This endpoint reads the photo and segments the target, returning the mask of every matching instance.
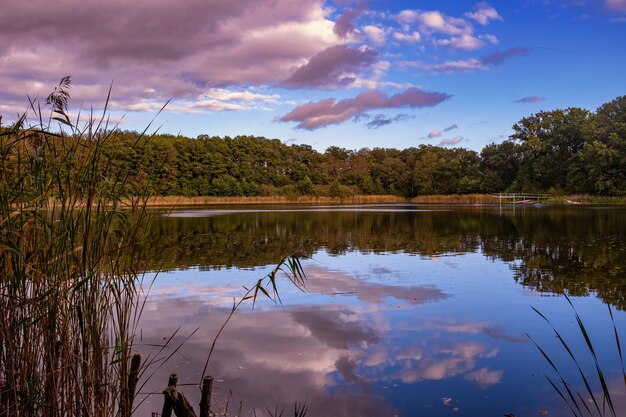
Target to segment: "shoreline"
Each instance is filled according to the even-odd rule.
[[[323,204],[328,205],[353,204],[392,204],[405,203],[442,205],[463,204],[467,205],[486,204],[498,205],[498,198],[490,194],[468,194],[466,195],[430,195],[418,196],[410,199],[391,195],[358,195],[346,197],[311,196],[300,196],[293,198],[281,196],[246,197],[242,196],[234,197],[222,197],[200,196],[196,197],[174,196],[161,196],[148,198],[146,202],[146,208],[161,208],[220,205],[256,205],[279,204]],[[540,203],[544,205],[573,205],[577,206],[596,205],[626,205],[626,197],[615,197],[580,195],[553,196]],[[131,199],[124,199],[122,205],[131,205]],[[536,202],[524,201],[525,206]],[[508,202],[501,205],[520,205]]]

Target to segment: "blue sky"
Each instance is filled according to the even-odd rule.
[[[63,75],[72,75],[73,110],[102,107],[109,85],[113,83],[111,111],[122,129],[142,130],[166,101],[172,100],[154,124],[163,132],[191,136],[248,134],[280,139],[287,143],[309,144],[319,150],[335,145],[351,149],[379,147],[403,148],[422,145],[459,146],[479,150],[488,143],[504,141],[517,119],[538,111],[577,106],[592,110],[626,91],[626,0],[498,1],[483,2],[457,1],[242,0],[238,2],[219,0],[151,0],[95,2],[60,0],[56,2],[8,0],[0,15],[0,86],[0,113],[6,123],[27,107],[26,95],[45,97]]]

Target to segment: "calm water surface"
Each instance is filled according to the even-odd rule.
[[[272,269],[281,257],[301,248],[312,256],[303,263],[308,280],[305,293],[284,282],[279,283],[283,307],[266,302],[240,308],[221,336],[209,364],[209,373],[215,377],[214,399],[223,407],[229,401],[232,416],[243,402],[242,415],[270,416],[269,410],[285,408],[285,415],[292,415],[294,401],[309,403],[309,416],[500,416],[508,412],[518,416],[569,416],[561,399],[544,377],[555,375],[526,332],[559,362],[566,379],[577,386],[576,370],[566,359],[549,326],[530,306],[542,311],[564,335],[586,370],[594,371],[568,303],[560,294],[567,292],[588,327],[609,384],[623,413],[626,408],[625,391],[607,305],[613,309],[618,328],[626,339],[626,209],[585,207],[466,207],[448,208],[407,205],[370,206],[227,208],[181,211],[154,217],[152,268],[162,267],[149,296],[141,324],[140,351],[161,358],[170,354],[180,343],[184,343],[141,389],[142,393],[161,392],[170,372],[178,372],[182,385],[198,383],[212,341],[237,297]],[[141,415],[161,409],[162,395],[142,395]],[[190,385],[181,388],[196,405],[199,391]],[[154,349],[181,328],[163,353]]]

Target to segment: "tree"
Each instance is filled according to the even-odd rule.
[[[498,144],[492,143],[484,147],[480,154],[480,160],[481,182],[480,188],[482,192],[490,193],[503,191],[510,187],[517,177],[520,165],[519,154],[519,145],[510,140]]]
[[[517,181],[524,191],[545,190],[552,188],[565,190],[567,186],[567,180],[568,168],[574,160],[575,156],[583,147],[590,123],[590,112],[579,108],[569,108],[565,110],[555,110],[547,112],[541,112],[522,119],[513,126],[514,134],[510,136],[510,140],[517,141],[521,144],[520,151],[521,158]]]

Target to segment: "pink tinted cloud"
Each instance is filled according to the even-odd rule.
[[[473,36],[469,34],[463,34],[463,35],[455,37],[437,40],[435,43],[436,45],[447,46],[453,49],[471,51],[479,49],[485,46],[485,42],[480,39]]]
[[[498,65],[510,58],[516,56],[524,56],[530,54],[530,49],[525,47],[514,47],[501,52],[499,51],[493,53],[482,58],[481,62],[486,65]]]
[[[480,2],[474,6],[474,11],[466,13],[463,15],[475,21],[484,26],[488,24],[490,20],[503,20],[501,15],[492,7],[486,2]]]
[[[546,100],[546,98],[541,96],[529,96],[527,97],[521,98],[517,100],[515,100],[515,102],[520,103],[536,103],[541,102]]]
[[[465,139],[461,136],[454,136],[456,137],[445,139],[443,139],[439,144],[439,146],[451,145],[455,145],[458,144],[464,140]]]
[[[605,7],[610,10],[621,12],[625,12],[626,14],[626,0],[605,0]]]
[[[337,101],[331,98],[326,99],[316,102],[307,103],[296,107],[292,111],[277,120],[283,122],[297,122],[296,128],[312,130],[332,124],[339,124],[372,109],[402,108],[403,107],[413,108],[432,107],[451,97],[449,94],[434,92],[426,92],[417,88],[409,88],[402,92],[391,96],[387,96],[377,90],[363,92],[354,98]]]
[[[406,67],[411,67],[422,68],[429,71],[437,73],[452,73],[464,71],[474,71],[476,70],[487,71],[493,67],[501,64],[512,57],[526,55],[531,51],[527,48],[521,47],[515,47],[501,52],[498,51],[481,58],[468,58],[463,60],[449,61],[436,64],[426,64],[419,62],[405,62],[401,64]]]
[[[62,76],[70,74],[74,79],[73,102],[89,101],[93,91],[105,92],[97,98],[105,97],[109,83],[114,79],[114,96],[120,109],[128,109],[149,100],[162,103],[168,98],[194,100],[211,87],[276,84],[288,77],[305,60],[339,41],[322,0],[275,0],[268,2],[253,0],[189,0],[183,5],[174,0],[111,0],[103,1],[59,0],[52,2],[46,0],[16,1],[3,1],[0,17],[0,85],[17,87],[22,103],[26,95],[46,95]],[[7,100],[6,88],[2,99]]]
[[[430,132],[429,131],[428,138],[431,139],[443,136],[442,135],[442,132],[439,130],[434,130]]]
[[[335,23],[333,30],[338,37],[345,39],[348,35],[354,31],[353,21],[362,14],[366,7],[362,2],[356,9],[345,9],[344,11]]]
[[[352,83],[356,79],[355,74],[375,63],[378,53],[372,49],[360,49],[350,48],[344,45],[337,45],[328,48],[320,52],[311,58],[308,63],[301,66],[282,83],[286,86],[299,88],[306,87],[325,87],[344,86]]]

